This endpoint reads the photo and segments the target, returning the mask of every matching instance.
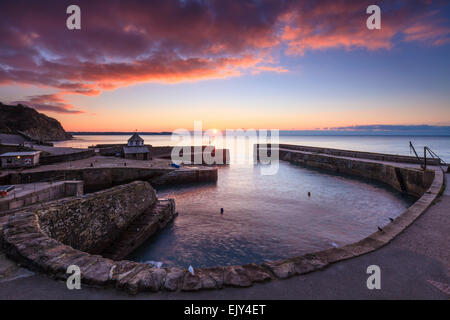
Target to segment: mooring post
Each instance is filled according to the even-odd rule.
[[[411,149],[414,153],[418,161],[418,162],[424,171],[426,168],[426,162],[425,160],[426,156],[426,152],[425,150],[427,149],[424,149],[424,165],[421,164],[421,160],[416,151],[411,141],[409,143],[410,147],[410,151]],[[426,148],[425,146],[424,148]]]
[[[427,163],[426,154],[427,148],[428,147],[424,146],[424,170],[426,170]]]

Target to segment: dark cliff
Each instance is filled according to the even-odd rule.
[[[16,106],[0,104],[0,133],[17,134],[21,132],[36,140],[43,141],[51,141],[66,140],[72,138],[72,136],[64,130],[60,122],[55,119],[38,112],[35,109],[24,106],[20,104]]]

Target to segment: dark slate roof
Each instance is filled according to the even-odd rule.
[[[123,147],[123,150],[125,154],[130,154],[145,153],[149,153],[149,149],[147,147],[143,146],[144,147]]]
[[[137,133],[136,131],[129,139],[128,142],[135,141],[143,141],[145,140],[141,138]]]
[[[37,154],[41,153],[41,151],[27,151],[23,152],[10,152],[1,154],[0,157],[8,157],[25,156],[33,156]]]

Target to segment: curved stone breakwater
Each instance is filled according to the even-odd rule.
[[[198,269],[192,274],[182,268],[154,268],[145,264],[129,261],[115,261],[99,255],[143,210],[154,203],[156,199],[149,184],[145,182],[136,182],[92,194],[85,198],[57,202],[47,207],[13,213],[4,223],[1,235],[3,246],[8,255],[32,268],[46,273],[58,279],[67,279],[67,266],[76,265],[81,269],[82,282],[91,285],[121,288],[133,294],[142,291],[154,291],[163,290],[172,291],[183,290],[218,289],[224,286],[247,287],[254,283],[300,275],[323,268],[332,263],[370,252],[384,246],[407,227],[424,211],[429,207],[439,194],[443,187],[443,174],[440,169],[426,171],[379,162],[373,167],[359,158],[357,163],[344,158],[332,159],[328,156],[314,155],[313,159],[283,154],[286,160],[302,160],[303,165],[313,164],[333,170],[333,164],[341,169],[346,168],[352,172],[340,171],[357,175],[360,171],[357,166],[360,162],[368,166],[372,178],[380,178],[387,177],[385,182],[421,196],[418,200],[401,215],[381,230],[358,242],[338,248],[331,248],[323,251],[292,258],[268,262],[258,265],[254,264]],[[70,225],[79,223],[82,216],[91,219],[92,223],[83,223],[75,230],[70,230]],[[401,188],[402,184],[409,190]]]

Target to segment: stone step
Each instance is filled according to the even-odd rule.
[[[133,251],[159,230],[165,227],[176,216],[175,209],[175,204],[172,199],[164,200],[159,199],[155,204],[146,210],[128,226],[126,230],[113,242],[114,243],[101,254],[105,257],[114,260],[122,260]]]

